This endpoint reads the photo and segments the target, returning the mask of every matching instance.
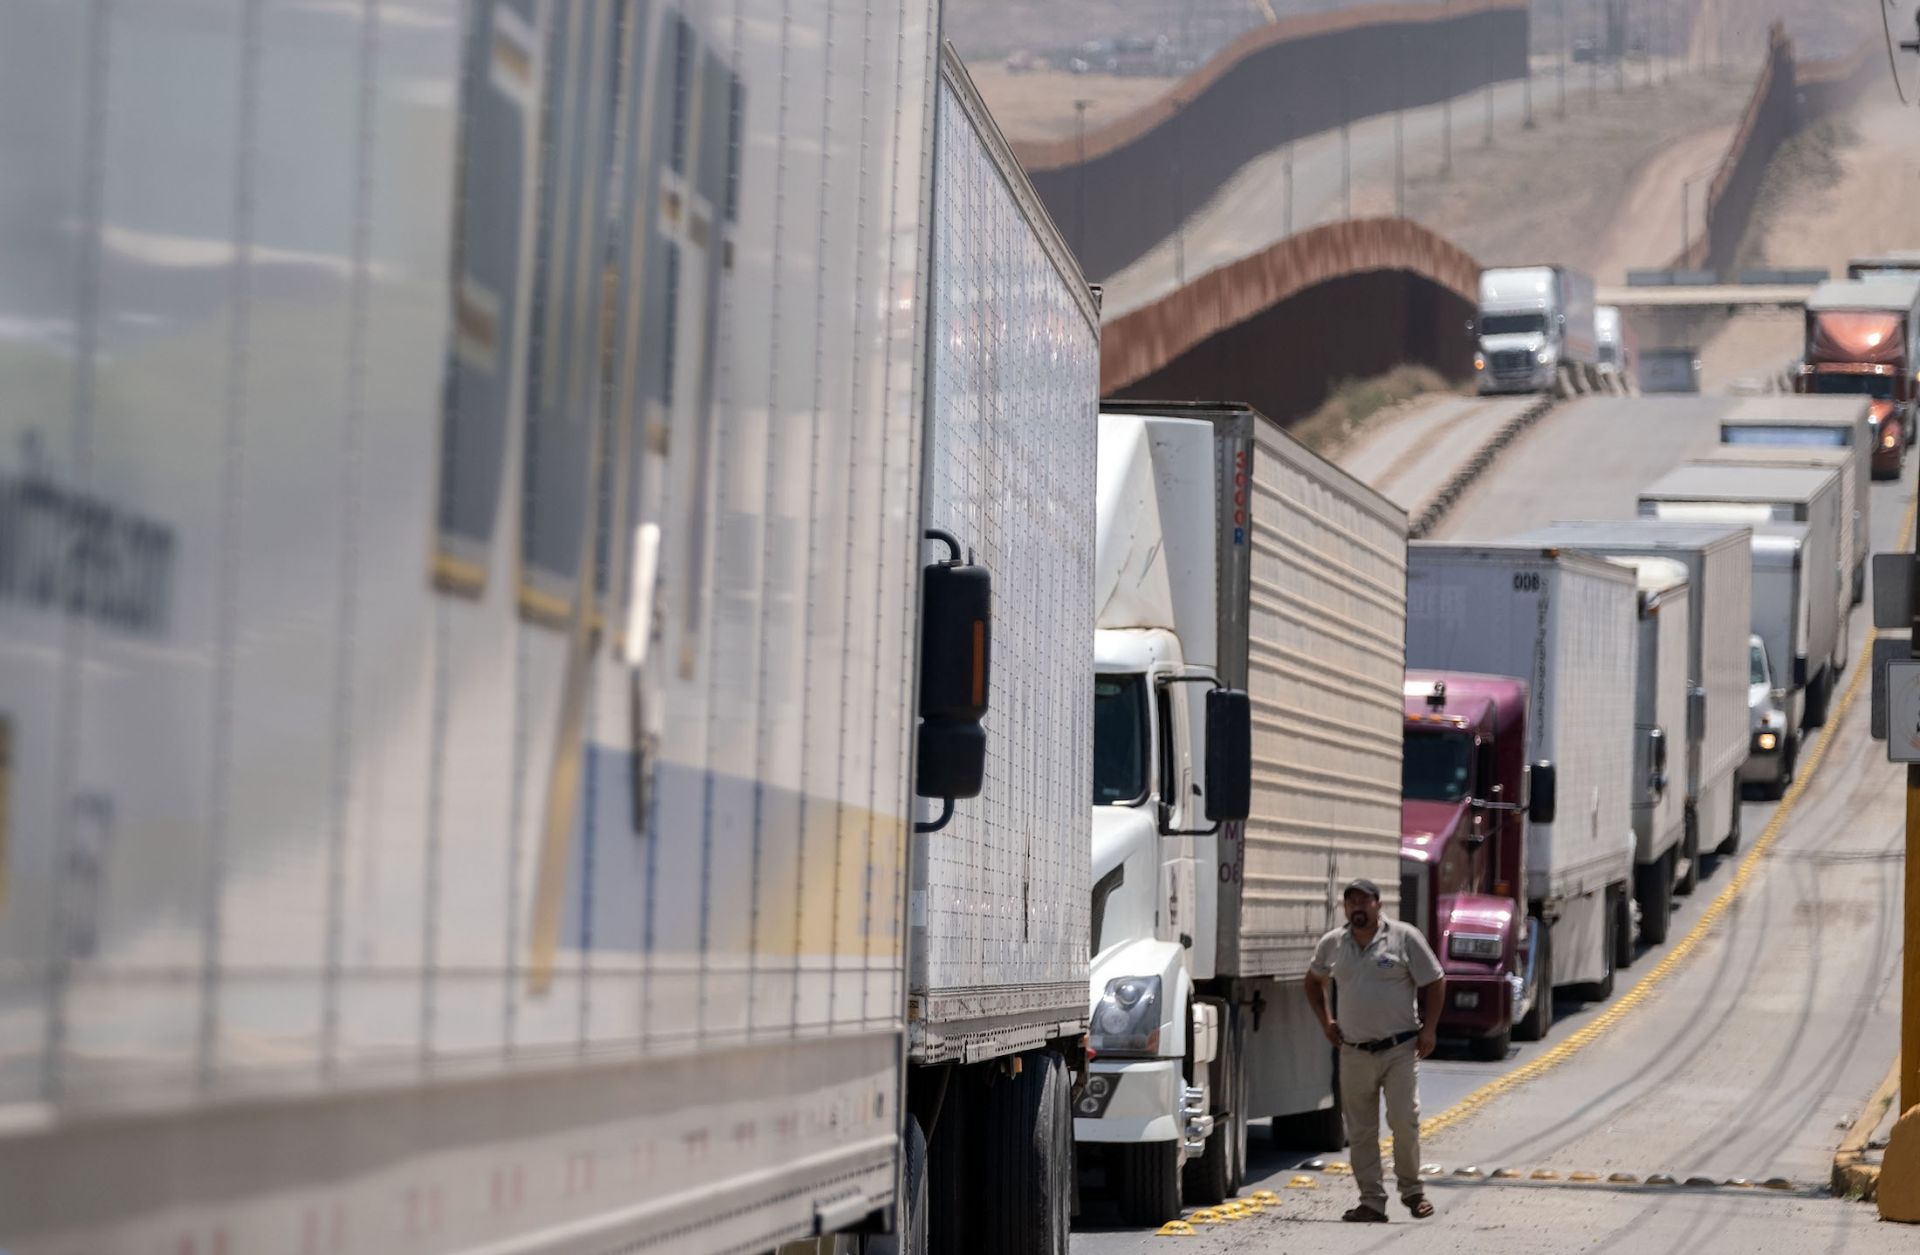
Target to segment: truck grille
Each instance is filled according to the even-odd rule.
[[[1528,375],[1533,369],[1533,354],[1526,350],[1498,350],[1489,355],[1490,366],[1494,373],[1504,375]]]

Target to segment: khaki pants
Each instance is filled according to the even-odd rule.
[[[1372,1054],[1344,1045],[1340,1051],[1340,1091],[1352,1165],[1362,1204],[1385,1213],[1387,1198],[1383,1180],[1379,1132],[1380,1096],[1384,1094],[1389,1128],[1393,1139],[1394,1168],[1401,1198],[1406,1201],[1422,1194],[1418,1138],[1417,1043],[1411,1040],[1388,1050]]]

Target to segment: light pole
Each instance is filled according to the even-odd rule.
[[[1085,196],[1086,166],[1085,131],[1085,117],[1087,109],[1093,102],[1087,99],[1076,99],[1072,102],[1076,113],[1077,139],[1077,172],[1075,248],[1084,266]]]

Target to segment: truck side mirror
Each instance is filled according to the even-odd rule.
[[[1527,813],[1530,824],[1546,824],[1554,822],[1557,807],[1557,777],[1555,764],[1547,761],[1539,761],[1531,765],[1530,776],[1531,787]]]
[[[1706,707],[1706,691],[1704,687],[1696,686],[1691,688],[1688,695],[1687,714],[1688,736],[1690,741],[1698,742],[1705,737]]]
[[[985,568],[963,560],[960,544],[949,532],[929,530],[926,536],[948,546],[949,558],[923,568],[919,711],[921,719],[916,738],[915,792],[922,797],[942,799],[945,805],[939,821],[916,825],[916,831],[938,831],[951,819],[954,799],[978,797],[983,782],[987,739],[981,721],[988,708],[990,661],[991,577]]]
[[[1663,729],[1657,727],[1649,730],[1648,739],[1650,775],[1649,784],[1652,793],[1657,797],[1663,795],[1667,789],[1668,745],[1666,735]]]
[[[1245,820],[1250,813],[1251,729],[1250,698],[1244,690],[1213,689],[1206,694],[1206,817],[1212,822]]]
[[[1808,666],[1806,657],[1795,657],[1792,668],[1792,687],[1796,689],[1805,688],[1808,682]]]

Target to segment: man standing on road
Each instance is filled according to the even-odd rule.
[[[1354,1174],[1360,1193],[1360,1204],[1342,1215],[1345,1221],[1385,1223],[1388,1218],[1379,1139],[1380,1096],[1384,1093],[1400,1198],[1417,1220],[1433,1216],[1433,1205],[1425,1198],[1419,1174],[1417,1059],[1429,1056],[1435,1048],[1444,992],[1443,972],[1421,932],[1406,923],[1381,918],[1379,890],[1371,880],[1355,879],[1342,895],[1347,924],[1326,934],[1318,944],[1307,977],[1307,997],[1329,1040],[1338,1048],[1340,1093]],[[1328,1012],[1328,981],[1337,988],[1338,1020]]]

